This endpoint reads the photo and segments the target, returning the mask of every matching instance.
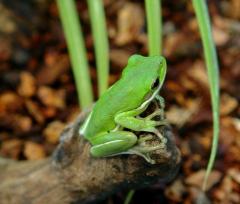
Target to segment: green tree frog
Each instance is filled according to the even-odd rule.
[[[162,99],[158,94],[164,81],[166,73],[166,61],[164,57],[160,56],[156,56],[144,57],[140,55],[134,55],[129,58],[128,63],[123,72],[121,78],[104,93],[95,104],[91,112],[79,131],[92,145],[90,152],[95,157],[104,157],[122,154],[136,154],[141,156],[151,163],[155,162],[150,158],[148,153],[165,147],[166,140],[158,130],[156,127],[162,125],[166,124],[165,120],[156,121],[152,119],[157,115],[161,115],[160,108],[145,118],[140,118],[139,115],[146,110],[149,104],[155,99]],[[160,138],[161,142],[155,146],[146,145],[146,141],[152,139],[152,135],[149,134],[156,134]],[[142,137],[137,137],[133,132],[140,131],[150,133]],[[158,82],[157,88],[153,86]]]

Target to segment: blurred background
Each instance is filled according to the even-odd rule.
[[[0,0],[0,156],[18,160],[37,160],[50,156],[58,143],[59,135],[63,128],[77,116],[80,111],[68,53],[56,3],[49,0],[32,0],[24,1]],[[197,23],[191,1],[181,0],[170,1],[162,0],[163,30],[164,35],[163,44],[163,55],[167,58],[168,64],[167,79],[161,93],[166,101],[166,117],[172,126],[176,138],[176,142],[182,153],[182,163],[179,173],[173,181],[167,184],[158,183],[145,189],[138,190],[134,195],[132,203],[192,203],[196,200],[208,160],[211,145],[212,133],[212,118],[208,80],[203,59],[203,52]],[[211,18],[214,40],[217,47],[221,78],[220,82],[221,94],[221,121],[220,142],[214,170],[209,178],[208,195],[213,203],[240,203],[240,53],[240,0],[208,0],[208,6]],[[129,56],[136,53],[144,55],[148,55],[144,1],[130,0],[104,0],[110,49],[110,73],[109,84],[114,83],[120,76],[122,70],[125,66]],[[85,1],[76,1],[83,30],[95,98],[97,100],[97,78],[94,55],[93,42],[87,5]],[[122,203],[128,191],[116,194],[102,202],[112,204]]]

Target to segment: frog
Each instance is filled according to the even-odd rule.
[[[163,118],[164,99],[159,94],[166,76],[167,68],[166,59],[162,56],[145,56],[134,54],[128,60],[127,66],[125,67],[119,80],[116,82],[108,89],[104,93],[93,106],[92,110],[86,120],[80,128],[79,132],[86,140],[90,142],[91,146],[90,152],[93,157],[106,157],[124,154],[135,154],[140,156],[150,163],[156,163],[153,159],[150,158],[149,153],[166,147],[166,139],[158,129],[158,126],[166,125],[168,123]],[[156,109],[153,113],[143,118],[139,115],[143,113],[154,100],[156,100],[160,102],[162,108]],[[154,135],[158,137],[160,141],[157,145],[152,146],[148,145],[148,141],[152,140]],[[139,138],[136,134],[136,132],[145,132]],[[161,120],[153,120],[157,116],[161,116]]]

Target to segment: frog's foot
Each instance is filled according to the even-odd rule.
[[[154,151],[159,150],[165,150],[166,146],[165,143],[160,142],[162,143],[152,146],[151,146],[145,143],[152,140],[153,138],[153,136],[151,135],[147,135],[139,138],[136,145],[127,151],[128,154],[134,154],[138,155],[142,157],[148,162],[152,164],[155,164],[155,161],[152,159],[151,159],[149,154]]]
[[[162,120],[163,116],[163,112],[164,113],[163,109],[156,109],[155,111],[146,117],[145,118],[145,119],[150,120],[157,116],[160,116]]]
[[[135,154],[144,158],[147,162],[151,164],[155,164],[156,163],[155,160],[151,159],[151,156],[150,158],[149,153],[146,153],[144,154],[136,150],[132,149],[130,149],[130,151],[129,149],[127,153],[130,154]]]
[[[167,142],[167,140],[160,132],[156,127],[159,126],[163,126],[168,125],[168,122],[165,120],[161,120],[163,121],[152,121],[154,122],[153,126],[147,127],[141,130],[144,131],[153,133],[162,141],[160,142],[166,144]]]
[[[153,133],[155,133],[164,145],[165,144],[167,143],[167,139],[164,137],[158,129],[154,128]]]

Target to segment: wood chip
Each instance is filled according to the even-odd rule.
[[[37,83],[40,85],[49,85],[53,83],[58,79],[59,79],[62,74],[64,73],[70,68],[69,63],[69,59],[67,55],[59,55],[57,52],[56,54],[52,53],[47,55],[45,60],[45,64],[37,74]]]
[[[121,68],[126,66],[128,59],[131,54],[129,51],[121,49],[112,49],[110,53],[110,58],[113,63],[118,66],[121,67]]]
[[[143,10],[140,6],[139,4],[133,3],[125,3],[124,5],[119,12],[118,15],[117,23],[118,27],[118,32],[117,36],[115,40],[117,45],[121,46],[126,44],[136,39],[139,35],[144,25],[144,15]]]
[[[36,90],[36,85],[35,78],[30,74],[32,73],[26,72],[22,72],[20,75],[20,84],[18,88],[18,91],[19,95],[26,97],[31,97],[35,94]]]
[[[41,110],[37,103],[32,101],[33,100],[26,100],[25,103],[27,108],[29,112],[34,118],[38,123],[43,124],[45,120],[44,115],[43,115]]]
[[[29,160],[36,160],[41,159],[46,157],[46,154],[42,145],[32,142],[29,141],[25,143],[24,150],[24,156]]]
[[[201,188],[203,181],[204,176],[205,174],[205,170],[201,170],[197,172],[192,174],[185,179],[185,182],[189,185],[195,186]],[[222,175],[222,173],[218,171],[214,170],[210,173],[210,174],[207,185],[206,190],[208,190],[214,186],[212,185],[214,185],[219,182]]]
[[[65,126],[65,124],[60,121],[54,121],[50,123],[49,123],[47,127],[44,129],[43,133],[47,141],[52,144],[56,144],[59,140],[60,135],[63,130]]]
[[[199,110],[200,106],[200,101],[197,99],[186,102],[186,101],[184,102],[188,104],[188,107],[186,108],[182,108],[174,105],[170,107],[170,108],[166,113],[166,117],[170,123],[179,126],[177,127],[181,127],[189,121],[194,114],[195,113]]]
[[[2,113],[7,112],[9,114],[10,112],[14,112],[19,110],[22,109],[22,105],[23,105],[21,98],[16,94],[12,92],[5,92],[0,95],[0,112]]]
[[[55,90],[49,87],[45,86],[41,86],[38,91],[38,96],[41,101],[44,105],[52,107],[59,108],[61,109],[65,107],[65,91],[63,90]]]
[[[240,169],[232,168],[230,168],[227,173],[230,177],[232,177],[239,185],[240,183]]]
[[[169,185],[165,191],[165,195],[171,200],[175,201],[176,202],[180,202],[184,200],[182,200],[183,196],[183,195],[186,191],[186,187],[185,187],[180,179],[177,180],[173,182],[170,186]]]
[[[214,41],[217,46],[222,46],[227,43],[230,38],[229,34],[225,31],[218,28],[214,26],[213,27],[212,29]]]
[[[221,115],[227,115],[231,113],[231,112],[238,107],[238,103],[237,99],[236,99],[225,93],[226,94],[222,94],[221,96],[220,111]]]
[[[21,140],[17,139],[9,139],[11,140],[4,141],[1,146],[0,151],[0,155],[6,157],[14,159],[18,159],[19,158],[19,154],[20,154],[23,142]]]

